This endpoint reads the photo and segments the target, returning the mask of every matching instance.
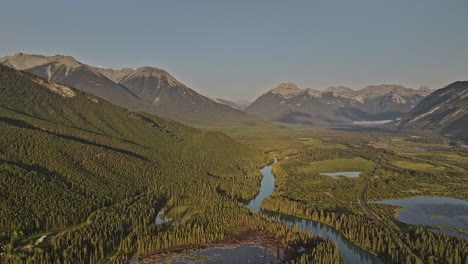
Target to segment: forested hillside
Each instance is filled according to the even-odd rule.
[[[231,124],[242,124],[247,122],[260,125],[266,123],[255,117],[217,102],[198,93],[177,80],[167,72],[161,69],[145,66],[135,70],[127,68],[119,70],[107,69],[92,66],[79,62],[72,57],[60,55],[48,56],[17,53],[16,55],[0,58],[0,63],[15,69],[29,72],[43,78],[76,88],[80,90],[97,96],[117,105],[128,109],[147,112],[170,118],[191,125],[207,126]]]
[[[455,197],[466,200],[467,190],[466,163],[442,158],[446,153],[426,150],[410,155],[411,148],[398,146],[405,143],[394,139],[395,145],[390,149],[371,147],[370,141],[362,131],[358,135],[351,131],[345,135],[333,136],[333,132],[310,139],[314,145],[276,163],[273,168],[276,187],[275,192],[270,198],[263,200],[262,209],[276,211],[307,218],[333,226],[356,244],[370,252],[374,253],[389,263],[467,263],[468,244],[466,238],[449,236],[432,232],[435,226],[414,225],[406,224],[395,219],[399,213],[390,208],[373,204],[371,206],[383,223],[376,221],[356,201],[361,199],[360,193],[367,189],[365,198],[373,201],[415,196],[427,197],[436,196]],[[341,172],[358,171],[362,174],[356,178],[341,176],[333,178],[323,174],[325,172]],[[449,150],[452,156],[466,157],[466,150]],[[396,135],[387,136],[381,134],[375,138],[379,140],[390,139]],[[363,189],[368,179],[372,181],[367,188]],[[450,211],[450,204],[445,204],[444,210]]]
[[[261,175],[256,167],[267,162],[263,154],[238,143],[221,132],[204,132],[155,115],[128,111],[89,94],[19,71],[0,65],[0,198],[0,261],[6,263],[127,263],[131,256],[179,247],[198,246],[227,239],[247,230],[272,234],[287,248],[307,244],[310,250],[302,254],[301,259],[311,256],[316,260],[327,258],[332,263],[340,259],[334,244],[305,233],[298,233],[295,228],[269,222],[253,215],[237,201],[253,197],[258,190]],[[328,252],[325,256],[319,252]]]

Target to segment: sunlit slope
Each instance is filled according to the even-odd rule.
[[[411,110],[418,101],[432,92],[426,87],[422,87],[417,90],[408,88],[398,85],[386,85],[368,86],[360,90],[355,91],[347,87],[330,87],[322,91],[316,90],[310,88],[302,89],[295,83],[288,82],[279,84],[276,88],[269,90],[258,98],[244,110],[248,113],[254,114],[265,119],[284,123],[308,125],[317,125],[347,123],[358,121],[387,120],[397,118]]]
[[[210,99],[198,93],[177,80],[170,73],[158,68],[145,66],[134,70],[127,68],[119,70],[97,68],[77,61],[72,56],[47,56],[17,53],[16,55],[0,58],[0,64],[32,73],[40,77],[73,87],[85,92],[95,95],[117,105],[128,109],[153,113],[192,125],[200,125],[204,126],[211,125],[240,124],[247,122],[263,123],[258,118]]]
[[[410,129],[427,130],[461,139],[468,143],[468,81],[458,81],[451,84],[444,88],[437,90],[433,93],[419,102],[414,109],[402,117],[396,124],[401,129]]]
[[[232,217],[238,210],[230,208],[230,213],[223,212],[219,207],[233,206],[234,201],[226,198],[248,199],[257,191],[259,179],[254,166],[264,161],[263,156],[256,151],[240,144],[221,133],[204,132],[152,114],[132,112],[89,94],[19,71],[0,65],[0,176],[1,180],[0,193],[3,201],[0,205],[0,241],[11,241],[15,247],[20,245],[22,239],[34,233],[62,229],[61,234],[52,240],[50,246],[55,253],[48,252],[47,256],[54,256],[63,260],[78,258],[89,261],[94,255],[87,256],[83,249],[86,242],[93,246],[85,252],[99,252],[99,241],[113,241],[101,246],[103,257],[113,252],[135,251],[136,241],[124,246],[118,244],[132,234],[132,240],[147,239],[152,224],[137,232],[136,228],[141,224],[142,219],[154,219],[159,209],[167,203],[171,206],[190,204],[198,214],[194,221],[204,222],[206,217],[220,217],[215,227],[208,223],[202,225],[208,230],[198,234],[198,239],[214,239],[228,231],[223,217]],[[192,240],[192,232],[183,232],[179,235],[186,240],[172,240],[174,244]],[[158,240],[164,234],[152,231],[151,239]],[[129,213],[129,208],[139,205],[139,214]],[[46,253],[34,251],[29,253],[43,259]],[[212,232],[219,234],[212,237],[207,236]],[[246,173],[250,174],[249,179],[244,179]],[[20,250],[17,254],[27,254]]]

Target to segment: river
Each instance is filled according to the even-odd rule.
[[[274,184],[275,180],[272,170],[272,165],[267,165],[261,169],[263,176],[261,183],[260,190],[256,197],[246,203],[246,205],[254,211],[265,215],[278,217],[288,225],[292,225],[296,224],[305,229],[311,230],[314,234],[321,234],[324,239],[328,238],[337,243],[340,254],[346,263],[355,264],[359,263],[368,264],[377,264],[384,263],[374,255],[362,249],[354,244],[337,230],[332,227],[319,222],[280,213],[268,211],[261,211],[261,204],[264,198],[269,196],[273,193],[275,186]],[[274,163],[278,160],[275,158]]]
[[[304,229],[310,230],[314,233],[322,236],[336,242],[340,253],[345,262],[351,264],[382,264],[383,262],[375,256],[355,245],[334,228],[319,222],[276,212],[266,211],[261,210],[261,204],[264,198],[270,196],[273,192],[275,188],[275,178],[272,172],[272,165],[267,165],[261,169],[263,176],[259,193],[251,200],[244,204],[254,212],[278,218],[287,225],[297,225]],[[220,263],[232,264],[243,263],[263,264],[270,263],[281,263],[280,259],[277,258],[272,250],[265,248],[260,248],[254,245],[247,245],[242,244],[238,245],[211,247],[199,250],[190,250],[182,252],[181,254],[172,258],[168,263],[175,264],[187,263],[194,264],[205,263],[209,264]],[[148,261],[145,263],[159,263],[161,256],[156,256],[155,261]],[[274,164],[278,161],[275,159]]]

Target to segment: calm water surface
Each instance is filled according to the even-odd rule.
[[[437,226],[447,226],[461,229],[468,230],[468,201],[459,199],[444,197],[415,197],[407,199],[395,200],[374,201],[374,203],[393,205],[402,207],[405,209],[398,210],[399,215],[397,219],[402,222],[409,224]],[[462,236],[467,237],[467,236],[454,231],[446,230],[440,230],[437,232],[452,235],[456,233]]]
[[[275,188],[275,183],[274,185],[275,180],[274,176],[272,172],[272,167],[271,165],[267,165],[261,169],[263,176],[260,187],[260,190],[256,197],[253,198],[253,199],[246,203],[247,207],[251,208],[255,213],[260,211],[262,202],[264,198],[270,196],[273,192]],[[273,164],[277,162],[277,161],[276,157]]]
[[[278,258],[274,256],[275,254],[269,250],[256,247],[249,245],[239,245],[237,246],[233,246],[213,247],[197,251],[189,251],[184,253],[179,256],[172,259],[170,264],[203,264],[201,263],[215,264],[222,263],[227,264],[250,263],[254,264],[275,263],[282,263]]]
[[[320,173],[320,175],[330,176],[331,177],[335,179],[339,179],[338,175],[339,176],[342,176],[350,178],[355,178],[359,177],[362,172],[337,172],[333,173]]]
[[[339,251],[345,263],[354,264],[380,264],[384,263],[380,259],[355,245],[351,242],[339,232],[330,226],[314,221],[302,218],[275,212],[265,211],[261,211],[261,204],[264,198],[270,196],[273,192],[275,188],[274,184],[275,180],[272,170],[272,165],[268,165],[261,169],[263,176],[259,193],[256,197],[246,203],[246,206],[250,208],[255,212],[274,217],[277,217],[286,224],[291,225],[296,224],[302,228],[310,230],[316,234],[321,234],[324,239],[328,238],[337,243]],[[221,247],[212,247],[204,249],[200,251],[188,251],[171,260],[170,264],[191,263],[224,263],[228,264],[243,263],[256,263],[260,264],[273,263],[281,263],[276,257],[276,253],[267,249],[263,249],[249,245],[237,245],[239,246]]]
[[[275,212],[263,211],[261,213],[266,215],[278,217],[287,224],[290,225],[298,224],[302,228],[310,230],[316,234],[321,234],[324,239],[328,238],[336,242],[340,253],[345,262],[345,263],[356,264],[360,263],[369,264],[378,264],[383,263],[380,259],[355,245],[351,242],[339,232],[330,226],[314,221],[302,218]],[[271,195],[274,190],[274,176],[272,172],[272,166],[269,165],[261,169],[263,176],[259,194],[253,199],[245,204],[255,212],[259,212],[261,208],[262,199]]]

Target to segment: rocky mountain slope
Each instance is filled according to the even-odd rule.
[[[457,81],[444,88],[437,90],[419,102],[415,108],[397,120],[394,125],[401,129],[419,129],[430,130],[437,133],[461,139],[468,143],[468,81]]]
[[[387,85],[369,86],[359,91],[355,91],[347,87],[330,87],[322,91],[315,90],[310,88],[304,89],[299,88],[295,83],[287,82],[289,83],[282,83],[275,88],[262,95],[249,106],[244,111],[257,115],[265,119],[283,122],[309,125],[318,124],[324,124],[343,123],[355,121],[366,121],[392,119],[399,117],[413,108],[420,100],[432,92],[427,87],[423,87],[418,90],[411,89],[398,85]]]
[[[220,98],[216,98],[215,100],[216,102],[224,104],[236,109],[243,110],[252,103],[250,102],[252,101],[244,100],[239,100],[233,101]]]
[[[76,61],[73,57],[60,55],[52,56],[32,55],[19,53],[12,56],[0,58],[0,63],[13,68],[30,72],[38,76],[67,85],[74,87],[102,98],[120,106],[133,110],[139,110],[154,113],[190,124],[213,124],[219,122],[242,122],[247,119],[250,123],[256,119],[240,111],[219,103],[199,94],[178,81],[164,70],[152,67],[141,67],[135,70],[126,68],[120,70],[96,68]]]

